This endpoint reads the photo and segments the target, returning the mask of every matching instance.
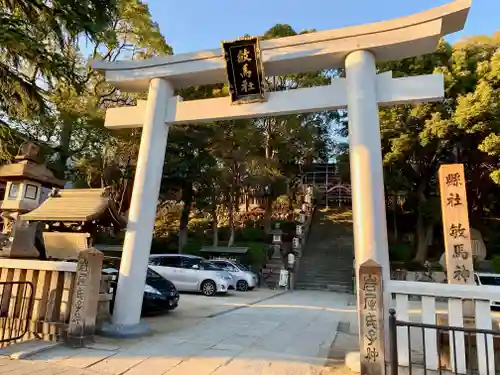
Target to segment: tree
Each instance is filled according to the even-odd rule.
[[[385,181],[390,183],[392,190],[409,186],[408,207],[417,214],[415,260],[422,263],[427,257],[428,244],[432,238],[435,224],[440,221],[437,187],[437,172],[441,163],[450,162],[465,163],[470,210],[473,215],[483,215],[492,205],[486,198],[494,191],[498,193],[498,188],[492,184],[498,174],[497,134],[499,129],[500,71],[498,52],[500,45],[500,35],[496,34],[493,38],[483,37],[470,38],[452,46],[442,41],[434,54],[379,65],[379,71],[392,71],[395,77],[443,72],[445,79],[446,100],[436,103],[394,106],[380,109],[381,132],[385,167]],[[486,190],[487,194],[477,193]]]
[[[136,130],[122,131],[119,135],[113,134],[104,128],[104,115],[107,108],[134,104],[136,100],[142,98],[144,94],[123,93],[106,83],[103,74],[89,68],[89,60],[98,59],[113,61],[125,58],[130,59],[148,58],[158,55],[172,54],[172,50],[161,34],[158,25],[152,21],[148,6],[140,0],[117,0],[116,11],[111,17],[111,21],[98,37],[86,41],[86,50],[91,52],[88,56],[83,56],[82,41],[77,38],[67,38],[64,47],[68,54],[73,69],[81,79],[82,85],[78,90],[63,80],[57,80],[52,86],[47,95],[50,105],[50,111],[39,116],[34,116],[20,124],[18,128],[31,138],[48,142],[52,144],[56,152],[51,159],[51,163],[59,178],[72,178],[71,174],[82,176],[82,168],[85,163],[104,166],[102,162],[110,158],[105,154],[111,149],[115,149],[118,144],[129,143],[127,137],[138,140]],[[129,169],[128,163],[135,161],[135,154],[124,158],[129,162],[121,162],[121,168]],[[127,179],[134,175],[126,172]]]
[[[77,39],[83,34],[92,41],[99,38],[110,23],[116,11],[116,0],[55,0],[51,1],[33,0],[0,0],[0,48],[2,52],[0,59],[0,110],[9,117],[23,118],[35,111],[43,111],[47,109],[45,90],[40,84],[42,80],[46,87],[51,85],[53,79],[71,84],[78,88],[82,82],[77,70],[74,70],[74,59],[66,48],[69,39]]]
[[[264,156],[271,172],[265,176],[266,184],[272,185],[271,195],[266,198],[265,225],[267,233],[271,230],[271,214],[273,201],[280,195],[286,193],[291,193],[290,184],[301,172],[297,165],[310,163],[315,160],[327,160],[330,153],[330,141],[328,131],[329,122],[333,119],[334,110],[329,112],[269,117],[254,120],[257,127],[262,131]],[[305,87],[309,87],[329,84],[331,72],[310,72],[308,73],[292,74],[281,76],[267,77],[267,83],[270,91],[282,91]],[[291,26],[284,24],[277,24],[263,34],[262,40],[298,35]],[[316,30],[304,30],[300,34],[310,33]],[[289,185],[284,191],[281,187]],[[291,196],[288,201],[292,201]]]
[[[214,127],[209,124],[186,125],[173,126],[170,130],[163,173],[162,188],[162,192],[172,188],[180,188],[183,205],[179,226],[179,243],[178,248],[180,253],[187,242],[187,234],[189,220],[191,209],[196,200],[196,193],[197,187],[201,182],[204,187],[204,192],[211,194],[210,185],[210,177],[215,178],[214,171],[215,160],[211,153],[211,141],[216,131]]]
[[[298,164],[324,157],[328,154],[329,141],[327,128],[329,120],[327,114],[315,114],[285,116],[248,120],[231,121],[202,125],[173,126],[171,130],[164,173],[164,188],[176,185],[182,189],[184,206],[180,224],[179,249],[187,242],[187,228],[193,200],[201,207],[209,207],[213,217],[214,229],[214,243],[218,243],[216,231],[218,206],[226,206],[230,231],[230,246],[234,240],[235,218],[244,191],[263,191],[265,186],[270,186],[272,194],[266,206],[267,226],[270,230],[270,222],[272,202],[277,196],[290,191],[289,185],[300,172]],[[269,82],[272,91],[285,90],[328,83],[329,79],[324,73],[311,73],[271,78]],[[221,96],[227,96],[227,85],[218,84],[184,89],[179,94],[186,100],[190,100]],[[264,38],[297,35],[289,25],[277,25],[264,35]]]

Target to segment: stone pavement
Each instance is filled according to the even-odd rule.
[[[59,347],[37,355],[28,360],[21,361],[5,360],[0,362],[0,374],[22,375],[26,374],[45,375],[65,374],[140,375],[170,375],[185,374],[208,375],[309,374],[347,374],[348,370],[330,363],[327,359],[336,336],[339,322],[355,319],[356,315],[353,306],[348,306],[349,296],[330,292],[297,291],[277,296],[254,305],[227,312],[173,332],[159,334],[119,347],[101,345],[79,350]]]

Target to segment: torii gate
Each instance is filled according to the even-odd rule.
[[[444,95],[444,80],[441,74],[399,78],[393,79],[390,71],[377,75],[375,62],[402,59],[434,52],[440,37],[463,29],[472,0],[456,0],[445,5],[406,17],[369,24],[263,41],[261,45],[265,74],[272,76],[345,67],[346,78],[333,79],[329,86],[306,88],[267,94],[267,102],[232,106],[228,98],[221,98],[186,101],[172,94],[176,88],[225,82],[225,62],[219,49],[143,60],[112,62],[94,61],[92,67],[105,71],[106,81],[123,91],[148,92],[148,101],[139,101],[137,106],[107,109],[105,126],[112,129],[139,127],[143,128],[126,235],[123,250],[113,321],[119,332],[137,333],[147,328],[139,323],[146,272],[167,141],[169,125],[321,111],[348,108],[351,179],[354,227],[356,268],[367,260],[372,259],[381,264],[384,280],[390,279],[378,105],[428,102],[442,99]]]

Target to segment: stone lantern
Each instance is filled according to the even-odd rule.
[[[306,191],[305,197],[305,201],[308,205],[312,205],[313,193],[314,193],[313,188],[312,186],[307,186]]]
[[[276,222],[275,229],[271,231],[272,236],[272,243],[274,252],[273,253],[273,258],[276,259],[281,259],[281,246],[283,242],[282,239],[283,232],[280,228],[280,224]]]
[[[0,208],[2,212],[1,216],[4,223],[3,234],[11,233],[13,226],[19,215],[31,211],[39,206],[43,198],[42,188],[63,188],[65,182],[56,178],[53,174],[44,164],[39,161],[39,146],[28,142],[23,144],[14,160],[11,164],[0,166],[0,180],[6,181],[6,186],[4,198]]]
[[[301,253],[301,242],[299,237],[295,236],[292,241],[292,248],[295,253],[300,257]]]
[[[297,220],[300,224],[304,224],[306,221],[306,214],[305,210],[303,210],[301,209],[297,218]]]

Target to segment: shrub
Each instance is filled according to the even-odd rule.
[[[280,229],[285,233],[295,233],[296,228],[296,224],[294,221],[280,220],[273,220],[272,223],[272,229],[274,230],[276,226],[276,222],[280,224]]]
[[[263,266],[266,261],[267,257],[267,249],[269,245],[264,243],[258,242],[247,242],[235,244],[235,246],[240,247],[248,247],[248,251],[245,255],[242,260],[243,262],[252,266],[252,268],[258,270]]]
[[[397,243],[395,244],[390,244],[389,247],[389,251],[390,259],[391,261],[400,262],[407,262],[411,260],[411,255],[412,251],[411,244],[401,243]]]
[[[200,256],[200,251],[203,246],[203,243],[196,239],[188,239],[187,243],[184,247],[182,251],[183,254],[195,255]]]
[[[157,237],[153,237],[151,247],[150,254],[176,253],[177,251],[178,241],[178,237],[175,235],[171,235],[169,236]]]
[[[491,260],[492,266],[493,269],[495,273],[500,273],[500,255],[494,255]]]
[[[246,227],[236,232],[236,240],[238,241],[251,242],[265,242],[266,238],[266,235],[263,229],[259,228],[251,227]]]

